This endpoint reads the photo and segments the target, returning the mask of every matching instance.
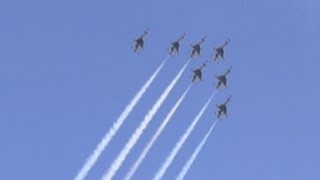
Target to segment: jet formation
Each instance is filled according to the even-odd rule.
[[[231,71],[232,67],[229,67],[223,74],[215,76],[217,81],[215,84],[215,89],[219,90],[223,87],[228,88],[228,83],[227,76]],[[219,47],[215,48],[214,49],[213,61],[215,62],[219,60],[224,60],[225,58],[225,47],[229,44],[230,40],[231,39],[227,39],[224,43],[224,44]],[[169,55],[175,55],[179,53],[180,52],[181,42],[185,37],[185,33],[184,33],[177,39],[174,41],[170,41],[171,45],[169,49]],[[191,77],[191,82],[193,83],[197,83],[198,81],[202,81],[203,74],[203,70],[206,66],[208,61],[206,60],[199,68],[193,69],[192,70],[193,73]],[[204,36],[201,40],[196,43],[191,45],[191,53],[190,58],[194,58],[202,56],[201,55],[201,48],[202,44],[206,41],[207,36]],[[149,30],[148,28],[147,28],[140,37],[136,38],[134,41],[133,51],[135,52],[139,52],[143,50],[144,48],[144,39],[147,34],[148,34]],[[217,105],[217,109],[216,116],[218,119],[222,119],[222,116],[228,117],[227,109],[227,105],[230,101],[231,100],[231,96],[229,96],[225,102],[219,105]]]

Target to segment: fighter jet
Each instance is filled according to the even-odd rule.
[[[217,105],[218,110],[217,114],[217,118],[221,119],[222,114],[223,114],[227,117],[228,117],[227,110],[227,106],[226,106],[229,101],[230,101],[231,97],[232,96],[228,97],[228,98],[223,104]]]
[[[232,68],[231,66],[223,75],[217,76],[216,77],[218,80],[216,87],[216,89],[219,89],[221,86],[222,85],[225,87],[227,87],[227,79],[226,77],[230,72]]]
[[[171,55],[179,53],[180,45],[180,41],[184,39],[185,34],[183,34],[180,38],[175,41],[172,42],[171,40],[171,47],[169,53]]]
[[[144,38],[148,33],[149,29],[147,28],[144,32],[139,38],[135,39],[135,43],[133,48],[134,52],[140,52],[138,51],[143,50],[144,46]]]
[[[205,41],[206,37],[205,35],[197,44],[191,45],[192,47],[191,58],[193,58],[197,55],[200,56],[201,52],[201,44]]]
[[[215,49],[215,52],[214,61],[218,60],[218,59],[220,56],[223,60],[224,58],[224,49],[228,44],[230,41],[228,38],[223,45]]]
[[[202,80],[202,70],[206,65],[207,61],[204,63],[203,63],[201,67],[193,70],[192,69],[193,73],[192,80],[193,84],[198,78],[201,82]]]

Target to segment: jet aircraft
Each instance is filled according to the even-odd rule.
[[[134,52],[140,52],[138,51],[143,50],[144,46],[144,38],[148,33],[149,29],[147,28],[144,32],[139,38],[135,39],[135,43],[133,48]]]
[[[179,53],[180,47],[180,41],[184,39],[185,34],[183,34],[180,38],[175,41],[172,42],[171,40],[171,47],[169,53],[171,55]]]
[[[220,56],[223,60],[224,58],[224,49],[228,44],[230,41],[230,39],[227,39],[223,45],[217,48],[215,48],[215,52],[214,61],[218,60],[218,59]]]
[[[218,110],[217,114],[217,118],[218,118],[220,119],[223,114],[227,117],[228,117],[227,110],[227,106],[226,106],[229,101],[230,101],[231,97],[232,96],[228,97],[228,98],[223,104],[217,105]]]
[[[201,44],[206,40],[206,36],[204,36],[197,44],[191,45],[192,47],[191,58],[193,58],[197,55],[198,56],[200,56],[201,52]]]
[[[193,73],[192,80],[193,84],[198,78],[201,82],[202,80],[202,70],[206,65],[207,61],[204,63],[203,63],[201,67],[193,70],[192,69]]]
[[[231,72],[232,67],[230,67],[223,75],[217,76],[216,77],[218,80],[216,87],[216,89],[218,89],[223,85],[225,87],[227,87],[227,80],[226,76]]]

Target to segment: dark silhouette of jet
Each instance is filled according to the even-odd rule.
[[[224,116],[228,117],[227,110],[227,106],[226,106],[229,101],[230,101],[231,97],[231,96],[229,97],[228,98],[223,104],[217,105],[218,110],[217,114],[217,118],[218,118],[220,119],[222,115],[226,115]]]
[[[180,38],[173,42],[171,40],[171,47],[169,53],[171,55],[179,53],[180,47],[180,41],[184,39],[185,34],[183,34]]]
[[[214,61],[218,60],[218,59],[220,56],[223,60],[224,58],[224,49],[228,44],[230,41],[228,38],[223,45],[215,49],[215,52]]]
[[[223,75],[217,76],[216,77],[218,80],[216,87],[216,89],[218,89],[223,85],[225,87],[227,87],[227,77],[226,77],[231,71],[232,67],[230,67]]]
[[[201,81],[202,81],[202,70],[206,65],[207,61],[204,63],[203,63],[201,67],[196,69],[192,70],[193,71],[192,82],[194,83],[197,79]]]
[[[206,37],[205,35],[197,44],[191,45],[192,47],[191,58],[193,58],[197,55],[198,56],[200,56],[201,52],[201,44],[205,41]]]
[[[140,52],[138,51],[143,50],[144,46],[144,38],[148,33],[149,29],[147,28],[144,32],[139,38],[135,39],[135,43],[133,48],[134,52]]]

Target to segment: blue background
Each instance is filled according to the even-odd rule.
[[[88,175],[86,179],[100,179],[111,163],[155,101],[188,58],[191,44],[197,42],[206,34],[207,40],[203,45],[203,54],[191,63],[182,77],[115,177],[121,179],[177,99],[190,83],[191,69],[198,67],[206,60],[210,60],[204,72],[204,81],[193,86],[189,94],[140,167],[134,179],[151,179],[171,149],[213,91],[214,75],[223,73],[229,66],[233,67],[229,80],[229,88],[219,92],[192,134],[163,178],[172,179],[176,177],[185,162],[215,119],[215,105],[222,102],[231,94],[233,99],[229,105],[230,117],[218,123],[207,143],[188,173],[185,179],[256,179],[263,180],[304,179],[313,180],[320,179],[319,169],[320,165],[320,119],[319,104],[320,80],[319,61],[320,3],[316,0],[273,0],[265,1],[243,0],[193,0],[183,1],[175,0],[97,1],[69,0],[43,1],[1,0],[0,6],[0,179],[56,180],[73,179],[87,158],[133,96],[167,55],[171,40],[177,39],[184,32],[187,37],[182,41],[180,54],[170,59],[157,78]],[[226,61],[215,63],[210,59],[214,48],[220,46],[228,37],[231,41],[226,50]],[[145,43],[145,50],[138,54],[133,53],[131,48],[133,41],[147,28],[151,28]]]

